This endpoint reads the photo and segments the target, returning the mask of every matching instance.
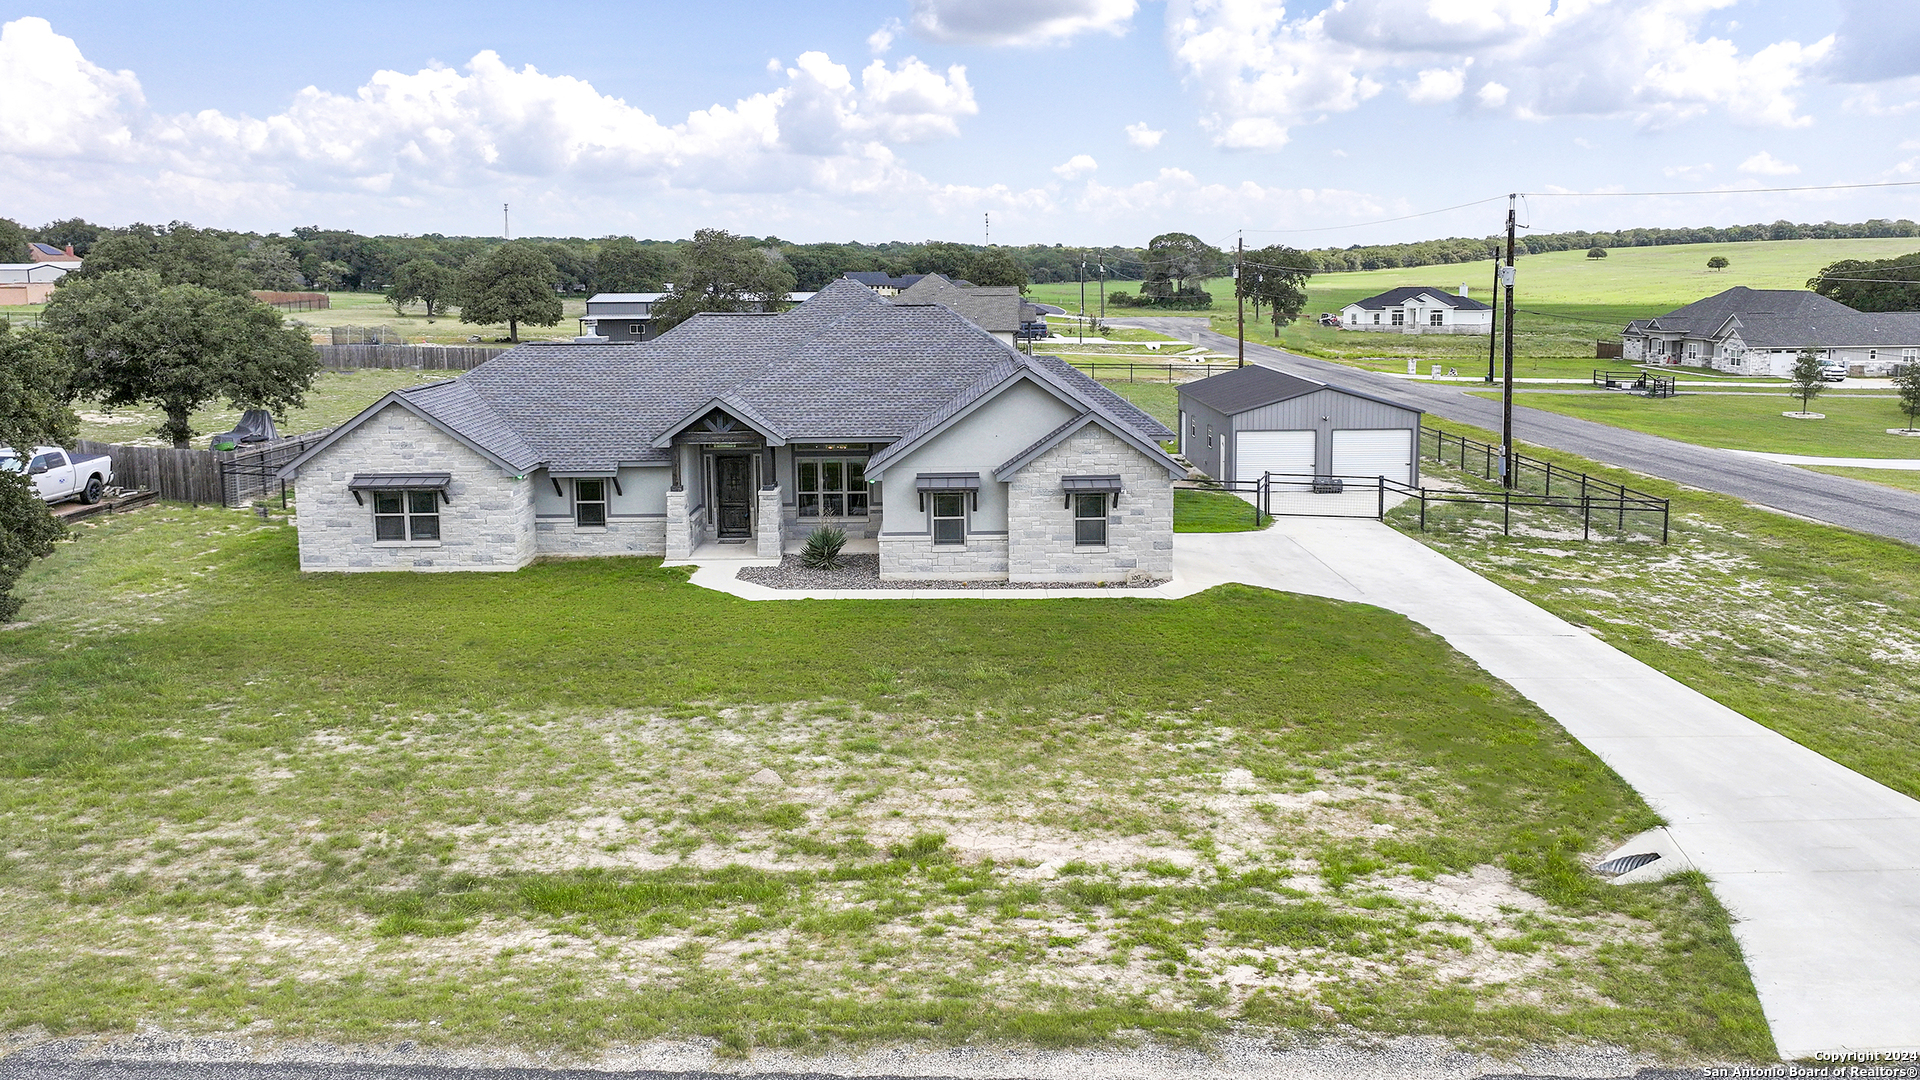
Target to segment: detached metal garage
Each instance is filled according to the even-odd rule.
[[[1409,484],[1418,484],[1417,438],[1423,410],[1259,366],[1250,366],[1180,386],[1178,393],[1180,449],[1195,466],[1212,477],[1240,482],[1256,482],[1264,472],[1293,476],[1371,478],[1381,476]]]

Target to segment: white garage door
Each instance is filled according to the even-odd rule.
[[[1314,474],[1315,432],[1311,430],[1249,431],[1236,433],[1234,465],[1236,482],[1256,483],[1265,472],[1292,475],[1310,475]]]
[[[1404,483],[1412,483],[1412,430],[1402,428],[1370,430],[1336,430],[1332,432],[1332,471],[1336,476],[1368,478],[1382,476]]]

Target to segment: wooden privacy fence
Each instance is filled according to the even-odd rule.
[[[73,452],[80,457],[107,455],[113,460],[114,482],[118,487],[154,490],[165,500],[238,507],[282,490],[276,476],[281,467],[329,433],[330,429],[228,451],[127,446],[78,439]]]
[[[332,370],[384,369],[452,370],[459,371],[471,370],[504,350],[474,346],[431,346],[347,344],[315,345],[321,367]]]

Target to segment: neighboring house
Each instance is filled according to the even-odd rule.
[[[1036,307],[1025,300],[1016,286],[988,286],[958,285],[940,274],[928,274],[893,297],[895,304],[939,304],[967,319],[1010,347],[1027,335],[1032,323],[1045,321]]]
[[[586,314],[578,320],[582,338],[602,338],[611,343],[626,343],[652,340],[661,333],[654,320],[653,307],[672,292],[648,292],[644,293],[598,293],[586,301]],[[802,303],[814,293],[788,293],[789,302]]]
[[[911,274],[895,276],[879,271],[866,271],[862,272],[848,272],[843,275],[843,279],[857,281],[884,297],[892,297],[901,294],[930,275],[923,274]],[[959,281],[953,283],[962,286],[970,286],[969,282]]]
[[[66,245],[64,249],[39,242],[28,242],[30,261],[36,263],[72,263],[76,267],[82,262],[81,257],[76,254],[71,244]]]
[[[0,263],[0,305],[42,304],[48,301],[56,283],[70,271],[79,267],[80,263],[30,262],[26,263]]]
[[[1380,332],[1447,334],[1482,334],[1490,331],[1492,324],[1492,308],[1467,296],[1467,286],[1462,285],[1459,295],[1428,286],[1398,288],[1349,304],[1342,310],[1341,325],[1344,329]]]
[[[1199,470],[1215,478],[1252,484],[1266,474],[1369,479],[1380,475],[1405,484],[1418,484],[1417,442],[1422,410],[1259,366],[1249,366],[1181,385],[1178,392],[1181,454]]]
[[[1899,365],[1920,362],[1920,312],[1863,313],[1806,290],[1762,290],[1737,286],[1656,318],[1630,322],[1622,334],[1622,359],[1644,363],[1706,367],[1727,372],[1788,377],[1801,350],[1811,350],[1819,359],[1844,362],[1855,375],[1888,375]]]
[[[1186,471],[1157,445],[1173,434],[1121,397],[1056,359],[1024,356],[940,305],[891,305],[852,281],[838,281],[785,314],[701,314],[644,344],[524,344],[455,379],[389,394],[290,463],[281,476],[298,479],[299,563],[304,570],[514,570],[543,555],[659,555],[682,560],[709,543],[740,544],[744,553],[772,558],[822,524],[876,541],[883,578],[1108,581],[1171,575],[1172,479]]]

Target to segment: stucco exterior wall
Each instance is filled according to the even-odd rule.
[[[559,492],[555,491],[555,480],[542,469],[529,476],[535,509],[536,550],[539,555],[574,556],[617,555],[666,555],[666,494],[672,475],[668,467],[622,468],[618,473],[618,489],[610,481],[605,489],[608,501],[607,526],[582,528],[575,525],[572,478],[558,478]]]
[[[1165,468],[1100,426],[1090,424],[1013,475],[1007,486],[1009,511],[1008,578],[1015,582],[1121,582],[1138,573],[1160,580],[1171,576],[1173,543],[1173,484]],[[1077,547],[1073,511],[1067,507],[1062,481],[1065,476],[1120,475],[1122,489],[1117,506],[1109,505],[1106,545]]]
[[[528,565],[536,551],[531,478],[516,479],[462,443],[398,405],[390,405],[301,467],[297,480],[295,518],[302,571],[508,571]],[[347,486],[356,473],[449,473],[453,477],[441,509],[439,542],[376,542],[371,498],[358,502]]]
[[[1042,387],[1024,380],[1001,391],[933,439],[886,468],[883,480],[888,502],[882,512],[879,543],[882,579],[1006,580],[1008,573],[1008,485],[994,481],[993,471],[1079,412]],[[914,484],[919,473],[977,473],[982,477],[976,506],[970,497],[965,544],[935,545],[931,533],[931,504],[923,506]]]

